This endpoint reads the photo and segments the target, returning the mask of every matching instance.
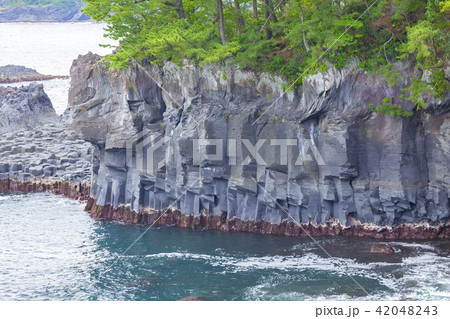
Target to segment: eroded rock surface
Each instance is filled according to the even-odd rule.
[[[46,123],[53,123],[57,121],[58,117],[47,94],[44,91],[42,84],[32,83],[26,86],[16,87],[0,87],[0,133],[10,132],[21,129],[32,129]]]
[[[395,66],[403,76],[402,82],[392,88],[380,77],[369,75],[355,66],[307,77],[300,88],[284,93],[283,78],[217,65],[179,67],[169,63],[161,67],[148,64],[141,68],[134,66],[125,71],[112,73],[103,68],[97,55],[89,54],[75,60],[71,70],[72,81],[69,96],[70,120],[72,127],[97,146],[93,170],[94,174],[91,196],[98,207],[120,208],[128,205],[130,211],[138,212],[146,208],[158,210],[171,206],[186,215],[231,219],[278,224],[287,219],[303,223],[323,224],[332,219],[338,219],[342,225],[351,225],[351,221],[395,226],[407,222],[446,223],[450,214],[450,100],[448,94],[443,101],[428,99],[429,105],[423,114],[417,112],[411,117],[399,119],[369,111],[368,104],[378,105],[384,97],[392,97],[393,103],[402,105],[407,111],[415,108],[410,102],[398,99],[401,89],[407,87],[415,71],[404,65]],[[211,148],[199,156],[195,139],[223,139],[223,159],[208,159],[204,154],[215,154]],[[165,163],[152,169],[138,164],[151,147],[155,148],[153,165],[166,157]],[[271,146],[271,139],[290,139],[294,144],[287,148],[286,161],[280,160],[280,146],[275,142]],[[263,140],[263,144],[258,150],[263,162],[251,155],[248,148]],[[157,143],[160,137],[167,137],[164,148]],[[236,146],[228,144],[229,139],[236,139]],[[127,144],[132,151],[127,161]],[[144,151],[138,149],[144,144]]]

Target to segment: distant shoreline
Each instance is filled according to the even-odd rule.
[[[82,12],[81,12],[79,7],[63,8],[51,5],[47,6],[30,6],[0,7],[0,23],[11,22],[79,22],[92,20]],[[0,6],[3,2],[0,0]]]
[[[66,21],[46,20],[13,20],[11,21],[0,21],[0,24],[11,23],[57,23],[74,24],[91,23],[95,23],[95,21],[93,20],[73,21]]]

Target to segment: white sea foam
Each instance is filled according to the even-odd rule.
[[[418,248],[428,250],[432,250],[432,251],[436,250],[436,248],[430,245],[426,244],[416,243],[398,242],[389,242],[385,244],[396,246],[406,247],[411,248]]]
[[[423,294],[434,295],[439,295],[444,288],[446,292],[450,291],[450,258],[438,256],[432,253],[426,253],[418,256],[405,258],[403,260],[403,264],[405,271],[403,278],[405,282],[416,282],[419,287],[419,292]]]
[[[366,300],[400,300],[406,298],[431,300],[448,299],[450,295],[450,258],[439,256],[432,252],[428,252],[412,257],[405,257],[401,263],[376,262],[372,263],[360,263],[352,259],[338,258],[326,258],[309,252],[303,255],[281,256],[249,256],[240,258],[228,256],[220,256],[179,252],[150,254],[145,257],[155,259],[177,259],[202,261],[216,267],[224,268],[223,273],[236,273],[265,270],[271,270],[293,272],[297,276],[292,280],[297,280],[304,270],[327,272],[331,272],[339,276],[349,276],[375,280],[382,286],[389,288],[391,292],[378,292],[368,296],[354,297],[333,293],[313,296],[296,291],[289,291],[277,292],[276,287],[283,281],[289,281],[285,275],[280,275],[282,279],[266,279],[257,285],[247,288],[244,294],[246,299],[253,300],[257,299],[270,300],[330,300],[347,300],[351,299]]]
[[[324,258],[312,253],[308,253],[303,255],[283,256],[263,256],[259,257],[253,256],[239,258],[226,256],[218,256],[203,254],[197,254],[181,252],[173,252],[169,253],[162,253],[146,255],[147,258],[156,259],[162,258],[167,259],[201,260],[213,266],[225,268],[227,272],[233,273],[257,270],[266,270],[270,269],[284,271],[297,271],[305,270],[332,271],[346,274],[350,270],[353,274],[360,273],[364,270],[369,270],[373,268],[373,264],[367,264],[359,263],[351,259],[337,258]]]

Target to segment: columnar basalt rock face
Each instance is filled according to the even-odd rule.
[[[64,125],[56,114],[48,97],[44,91],[42,84],[32,84],[18,88],[6,87],[0,87],[0,180],[15,179],[22,181],[35,181],[40,178],[45,178],[48,182],[63,181],[68,181],[76,183],[90,180],[91,173],[92,145],[84,140],[80,134]]]
[[[10,133],[0,134],[0,180],[8,178],[23,180],[39,178],[45,178],[48,180],[60,180],[76,182],[90,180],[91,173],[92,145],[84,140],[80,134],[68,128],[61,123],[54,123],[40,126],[30,130],[22,130],[14,131],[12,128]]]
[[[408,222],[446,223],[450,214],[450,96],[441,101],[429,98],[429,104],[423,114],[416,112],[412,117],[399,119],[369,111],[368,104],[379,104],[384,97],[393,97],[393,104],[401,104],[407,111],[415,108],[411,103],[397,98],[416,71],[403,65],[395,66],[403,75],[403,81],[392,88],[380,77],[369,75],[351,64],[343,70],[333,70],[308,77],[300,88],[284,93],[283,78],[217,65],[179,67],[169,63],[161,67],[149,64],[142,67],[133,66],[122,72],[109,72],[99,61],[100,57],[90,53],[75,60],[71,70],[72,81],[69,96],[70,120],[72,127],[97,146],[95,154],[91,194],[97,211],[103,207],[114,210],[129,204],[129,210],[139,213],[147,209],[161,210],[169,206],[187,216],[233,220],[252,225],[256,222],[274,225],[293,221],[311,224],[324,224],[335,218],[343,225],[350,225],[351,221],[393,226]],[[195,139],[223,140],[223,149],[219,146],[208,148],[200,155]],[[139,164],[152,148],[154,168]],[[279,145],[281,139],[289,139],[284,159]],[[210,157],[219,149],[223,151],[223,158]],[[259,159],[248,151],[253,147],[258,149]],[[163,146],[157,143],[163,137],[167,138]],[[164,157],[164,165],[155,166]],[[102,211],[97,217],[109,216]]]

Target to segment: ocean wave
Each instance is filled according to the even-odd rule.
[[[172,259],[195,260],[201,260],[215,267],[221,267],[230,272],[241,272],[257,270],[278,270],[282,271],[309,270],[345,272],[349,269],[353,271],[370,270],[374,265],[370,264],[359,263],[351,259],[321,257],[313,253],[307,253],[303,255],[283,256],[250,256],[241,258],[230,256],[220,256],[204,254],[199,254],[183,252],[173,252],[169,253],[148,254],[144,257],[154,259]],[[375,265],[382,265],[385,263],[376,263]]]
[[[436,249],[436,248],[428,244],[415,243],[399,242],[387,242],[386,244],[388,245],[405,247],[410,248],[417,248],[426,250],[430,250],[435,251]]]
[[[424,253],[417,256],[403,258],[401,263],[389,263],[385,262],[363,263],[351,259],[322,257],[316,254],[308,252],[302,255],[282,256],[250,256],[238,258],[234,256],[220,256],[205,254],[199,254],[183,252],[173,252],[146,255],[146,258],[155,259],[175,259],[201,261],[214,267],[221,268],[221,273],[238,273],[269,270],[279,271],[270,273],[277,280],[269,280],[265,279],[263,283],[247,288],[244,294],[247,300],[327,300],[331,299],[336,300],[398,300],[409,298],[416,300],[447,300],[450,295],[450,258],[439,256],[431,252]],[[284,285],[291,280],[296,280],[300,282],[309,278],[301,278],[301,273],[311,275],[309,271],[330,272],[341,277],[349,275],[359,282],[361,278],[373,280],[383,287],[387,287],[388,291],[377,288],[368,296],[347,296],[330,291],[326,294],[320,295],[312,295],[298,291],[283,291],[277,292],[278,285]],[[290,272],[284,275],[279,272]],[[281,276],[279,280],[277,274]]]

